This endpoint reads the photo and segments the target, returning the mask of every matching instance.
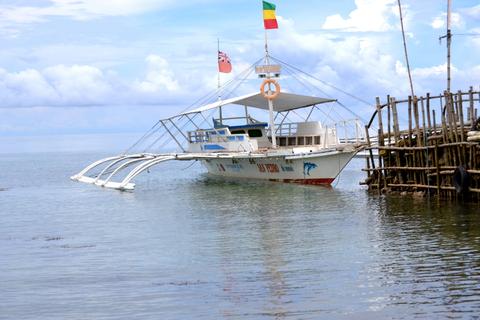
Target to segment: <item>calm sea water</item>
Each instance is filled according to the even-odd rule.
[[[356,160],[343,172],[334,188],[313,187],[275,183],[240,183],[209,178],[199,164],[167,163],[138,178],[135,193],[106,190],[70,181],[68,177],[104,154],[58,153],[0,155],[0,319],[323,319],[480,319],[480,209],[476,206],[428,203],[425,199],[416,199],[372,196],[360,187],[362,160]]]

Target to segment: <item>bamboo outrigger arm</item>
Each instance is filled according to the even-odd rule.
[[[166,153],[162,154],[144,153],[123,155],[105,158],[97,161],[88,166],[77,174],[71,177],[72,180],[92,184],[103,187],[120,190],[133,190],[135,186],[131,181],[139,175],[154,166],[166,161],[175,160],[181,160],[185,161],[218,158],[220,154],[204,153]],[[118,181],[113,181],[114,177],[119,177],[121,174],[123,178]],[[94,171],[103,165],[102,169],[96,173]],[[127,169],[136,164],[129,172]],[[241,153],[236,153],[240,155]]]
[[[103,187],[121,190],[132,190],[136,184],[130,182],[141,173],[153,166],[162,162],[175,159],[177,156],[173,154],[152,154],[146,153],[144,154],[140,154],[124,155],[105,158],[97,161],[88,166],[77,174],[71,177],[72,180],[98,185]],[[117,182],[111,181],[115,176],[134,164],[139,162],[125,177],[121,182]],[[98,174],[88,175],[91,171],[100,166],[107,164]]]

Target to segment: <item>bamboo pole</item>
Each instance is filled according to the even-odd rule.
[[[413,171],[432,170],[437,168],[435,167],[430,166],[424,167],[408,167],[396,166],[392,166],[390,167],[386,167],[373,169],[369,169],[363,168],[362,171],[367,172],[373,172],[382,170],[386,169],[391,170],[398,170]],[[431,173],[428,175],[435,176],[438,174],[452,174],[456,171],[456,167],[442,167],[438,166],[439,172],[440,173]],[[480,170],[467,169],[466,172],[473,175],[480,175]]]
[[[415,166],[414,161],[414,149],[412,149],[413,145],[412,136],[413,135],[412,124],[413,119],[412,118],[412,96],[409,96],[408,103],[408,147],[411,147],[407,150],[412,152],[413,153],[407,152],[405,153],[406,163],[407,166],[410,167]],[[412,181],[412,177],[411,175],[407,173],[407,182]],[[414,181],[415,177],[413,177]]]
[[[382,110],[382,106],[380,102],[380,98],[376,97],[377,116],[378,118],[378,143],[379,147],[384,146],[384,136],[383,123]],[[379,186],[383,185],[382,184],[382,180],[386,175],[385,171],[379,171],[378,174],[378,182]],[[384,157],[379,151],[378,153],[378,167],[380,168],[383,166],[382,163],[384,164]],[[381,188],[379,187],[379,194]]]
[[[391,104],[390,97],[391,96],[387,95],[387,126],[388,142],[388,146],[391,146],[392,139],[391,122]],[[387,158],[388,162],[388,166],[391,166],[392,164],[392,153],[390,152],[388,152],[388,156]],[[390,174],[387,175],[387,172],[385,175],[385,182],[386,184],[386,180],[390,177]]]
[[[368,126],[365,126],[366,132],[366,138],[369,151],[372,167],[373,168],[375,168],[375,164],[372,150],[370,138],[368,128]]]
[[[418,103],[418,99],[415,95],[413,98],[413,112],[415,124],[416,146],[420,146],[422,145],[420,129],[419,112]]]
[[[437,188],[436,186],[432,186],[419,184],[388,184],[388,187],[392,188],[393,187],[399,187],[406,188],[404,187],[413,188],[431,189],[435,189]],[[440,189],[442,190],[455,191],[455,187],[445,186],[441,186]]]
[[[369,180],[370,176],[370,160],[369,162],[370,158],[368,157],[364,158],[366,159],[366,163],[368,171],[367,172],[367,180]]]
[[[412,98],[413,97],[409,96],[408,105],[408,134],[409,146],[412,146],[412,108]]]
[[[463,102],[462,93],[459,89],[458,94],[458,102],[457,100],[458,105],[458,109],[459,115],[458,113],[460,125],[460,141],[466,141],[464,134],[465,134],[464,129],[463,108]],[[466,165],[467,160],[466,159],[466,150],[464,146],[460,146],[461,156],[461,164]]]
[[[425,100],[424,97],[421,97],[420,100],[421,105],[422,123],[422,129],[423,137],[427,137],[428,136],[427,125],[424,100]],[[424,139],[423,143],[426,144],[426,140]]]
[[[388,145],[391,145],[391,104],[390,97],[391,96],[387,95],[387,125],[388,141]]]
[[[428,135],[430,130],[426,128],[427,124],[426,121],[425,108],[424,99],[422,96],[420,101],[421,103],[422,123],[422,132],[423,132],[422,136],[423,140],[422,142],[425,147],[428,143],[427,138]],[[428,149],[423,153],[421,153],[423,162],[422,165],[424,165],[428,166],[430,161]],[[426,174],[422,174],[423,180],[424,178],[423,182],[428,184],[428,178],[424,175]]]
[[[469,106],[469,111],[468,115],[471,126],[471,128],[473,128],[475,120],[474,117],[474,101],[473,88],[474,87],[470,86],[469,91],[469,101],[470,105]]]
[[[445,107],[441,105],[442,110],[441,117],[442,132],[443,138],[443,142],[444,144],[449,143],[448,132],[447,134],[446,116],[446,112],[442,112],[447,110],[446,105]],[[445,159],[447,164],[451,162],[450,153],[447,151],[445,154]],[[442,99],[439,100],[442,102]]]
[[[413,119],[415,123],[415,130],[414,128],[416,139],[416,143],[415,143],[417,147],[422,146],[421,137],[420,139],[419,117],[418,102],[418,98],[415,96],[413,96],[412,107],[413,105]],[[414,150],[413,149],[412,155],[413,153],[413,161],[412,166],[416,166],[420,164],[422,166],[421,154],[420,154]],[[415,181],[422,180],[422,176],[416,173],[418,172],[414,172],[413,175],[413,180]]]
[[[441,194],[441,190],[440,186],[441,184],[440,177],[440,168],[438,152],[438,143],[439,142],[435,141],[435,152],[434,150],[435,160],[436,170],[437,176],[436,180],[437,190],[437,196],[439,199]]]
[[[426,96],[426,110],[428,125],[428,130],[430,131],[432,127],[430,115],[430,93],[427,93]]]
[[[398,115],[397,110],[395,97],[394,99],[392,96],[391,100],[391,104],[393,116],[393,126],[395,139],[395,143],[396,145],[399,143],[400,139],[400,133],[398,119]]]
[[[384,144],[384,133],[383,126],[382,111],[382,107],[380,103],[380,98],[378,97],[376,97],[376,104],[377,112],[378,126],[379,134],[378,138],[379,140],[378,142],[380,146],[383,146]]]
[[[409,146],[404,147],[388,146],[378,146],[376,147],[366,147],[365,149],[370,150],[368,149],[389,150],[397,150],[401,151],[414,150],[421,150],[434,149],[434,146],[413,147],[407,147]],[[440,148],[445,148],[458,146],[462,146],[462,145],[466,146],[470,146],[470,145],[474,146],[478,146],[478,142],[457,142],[453,143],[448,143],[439,145]]]
[[[396,102],[395,98],[392,97],[390,100],[390,104],[392,109],[393,125],[394,134],[395,140],[395,146],[399,146],[400,141],[400,137],[397,108],[396,106]],[[401,160],[399,152],[395,152],[395,156],[397,165],[401,165]],[[398,171],[397,175],[397,179],[399,182],[403,182],[403,176]]]
[[[409,79],[411,94],[412,96],[416,95],[414,93],[413,83],[410,66],[409,62],[407,46],[405,34],[404,26],[402,9],[401,2],[402,1],[398,0],[398,4],[400,20],[402,35],[403,43],[404,47],[404,51],[406,63]]]

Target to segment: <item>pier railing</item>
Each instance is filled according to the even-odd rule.
[[[376,109],[365,129],[369,154],[365,170],[368,176],[364,184],[368,185],[369,189],[384,193],[394,191],[424,195],[435,195],[439,198],[464,198],[480,200],[480,121],[478,117],[478,107],[480,99],[480,92],[471,89],[467,92],[459,91],[455,93],[446,92],[442,95],[434,96],[428,95],[400,100],[387,96],[387,102],[382,104],[377,97]],[[374,126],[378,127],[373,135],[378,139],[375,143],[370,137]]]

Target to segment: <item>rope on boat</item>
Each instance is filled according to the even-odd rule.
[[[310,78],[317,81],[342,93],[352,98],[365,104],[370,107],[372,107],[372,104],[358,97],[343,90],[332,85],[325,81],[319,79],[311,75],[300,69],[282,61],[276,58],[272,57],[272,61],[273,60],[285,66],[287,70],[291,69],[289,73],[293,77],[299,82],[304,85],[304,87],[308,88],[291,70],[293,70],[306,76],[306,78]],[[352,114],[364,123],[368,123],[364,118],[353,111],[338,100],[335,100],[337,104]],[[329,98],[334,98],[326,92],[322,90],[312,83],[307,82],[313,87]],[[329,119],[333,120],[330,115],[323,112],[323,114],[329,118]],[[321,111],[318,107],[317,109]]]
[[[191,161],[193,162],[186,167],[182,169],[183,171],[187,170],[195,164],[198,160],[193,160],[195,161]]]
[[[255,69],[255,66],[259,64],[263,59],[263,57],[256,61],[232,79],[228,81],[220,88],[214,90],[200,98],[180,112],[184,113],[193,108],[210,102],[216,97],[221,96],[228,98],[248,79]],[[287,73],[309,92],[320,92],[327,97],[333,99],[330,95],[313,83],[310,79],[315,80],[348,96],[365,104],[371,107],[373,105],[366,101],[335,86],[317,78],[305,72],[300,69],[272,56],[272,60],[284,66]],[[125,150],[124,155],[145,143],[145,147],[141,149],[144,153],[154,148],[157,149],[156,145],[160,148],[164,147],[169,143],[171,143],[171,139],[168,139],[168,129],[163,126],[169,126],[160,120],[133,144],[129,148]],[[182,130],[189,125],[192,120],[188,118],[185,123],[181,124],[182,116],[174,116],[162,120],[167,120],[174,121],[180,130]],[[344,105],[344,104],[337,100],[336,103],[340,106],[366,124],[365,120],[360,116]],[[335,121],[330,114],[331,112],[339,113],[332,108],[327,113],[319,107],[313,106],[317,110],[330,120]],[[160,135],[151,141],[151,139],[155,134]],[[204,124],[208,118],[205,118],[200,125]],[[302,116],[294,111],[294,113],[301,118]],[[209,114],[210,117],[215,111]],[[170,125],[171,130],[174,126]]]
[[[371,107],[373,105],[372,104],[362,99],[335,86],[323,80],[319,79],[315,77],[296,67],[282,61],[282,60],[272,57],[271,56],[272,60],[273,60],[286,66],[317,81],[321,82],[321,83],[338,91],[348,96]]]
[[[226,82],[223,87],[214,90],[201,97],[184,109],[181,113],[183,113],[196,106],[204,104],[220,94],[223,95],[227,91],[227,96],[231,95],[250,75],[253,72],[254,68],[263,58],[256,61],[251,65],[247,68],[241,72],[234,78]],[[144,134],[133,144],[125,150],[123,154],[127,154],[133,150],[136,147],[147,141],[151,137],[162,129],[164,129],[161,123],[160,119],[157,123]],[[143,150],[144,153],[151,148],[166,136],[167,132],[165,130],[163,133],[145,148]],[[233,89],[228,90],[231,85],[236,82],[240,82],[232,88]],[[182,127],[182,130],[189,122],[188,120]],[[163,146],[169,142],[168,140],[163,143]],[[174,119],[175,115],[174,117],[166,119]],[[177,122],[180,119],[176,119]]]

